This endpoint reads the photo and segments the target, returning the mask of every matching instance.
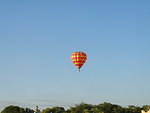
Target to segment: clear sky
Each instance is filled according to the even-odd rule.
[[[150,104],[150,24],[150,0],[23,0],[1,0],[0,3],[0,109],[10,104],[21,105],[27,107],[32,107],[36,105],[40,107],[44,107],[58,105],[67,107],[84,102],[91,104],[96,104],[104,102],[109,102],[121,105],[141,105]],[[87,62],[79,73],[72,63],[70,57],[73,51],[83,51],[87,53],[88,57]]]

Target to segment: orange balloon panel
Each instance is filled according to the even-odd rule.
[[[71,57],[72,61],[77,68],[79,69],[83,66],[87,59],[87,55],[83,52],[75,52],[71,54],[73,55]]]

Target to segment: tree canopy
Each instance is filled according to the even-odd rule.
[[[141,113],[141,110],[147,111],[150,107],[149,105],[145,105],[141,107],[137,106],[131,105],[127,107],[123,107],[119,105],[109,103],[105,102],[97,105],[88,104],[84,103],[79,104],[69,108],[70,109],[66,109],[63,107],[57,107],[59,106],[54,107],[50,107],[43,109],[41,113]],[[34,113],[34,110],[33,110],[29,108],[23,108],[18,106],[14,106],[12,105],[10,106],[9,106],[3,109],[4,110],[0,112],[3,113]]]

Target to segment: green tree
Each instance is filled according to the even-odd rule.
[[[25,111],[25,113],[34,113],[34,110],[30,109],[31,108],[26,108]]]
[[[93,106],[89,104],[81,103],[81,104],[74,106],[76,107],[71,107],[70,109],[70,113],[82,113],[86,112],[86,113],[90,111],[91,110]]]
[[[110,103],[105,102],[102,104],[97,105],[97,108],[101,111],[105,113],[112,113],[113,109],[113,105]]]
[[[128,111],[131,113],[141,113],[141,108],[137,106],[130,105],[129,107],[128,105]]]
[[[62,107],[54,107],[52,108],[47,108],[42,111],[42,113],[65,113],[65,109]]]
[[[4,109],[1,113],[26,113],[24,109],[17,106],[11,106],[13,105],[9,106],[5,108]]]

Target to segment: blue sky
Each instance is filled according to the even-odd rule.
[[[121,1],[119,0],[96,0],[92,1],[88,0],[67,0],[51,1],[47,0],[43,1],[37,0],[28,0],[24,1],[14,0],[15,1],[5,0],[0,1],[0,79],[0,109],[8,105],[13,104],[19,105],[27,107],[32,107],[38,104],[41,108],[43,107],[59,105],[67,107],[84,102],[92,104],[96,104],[104,102],[109,102],[122,105],[141,105],[150,104],[150,81],[150,34],[149,32],[150,28],[150,1],[132,0]],[[87,63],[84,66],[79,73],[70,60],[71,53],[75,51],[83,51],[87,53],[88,57]]]

